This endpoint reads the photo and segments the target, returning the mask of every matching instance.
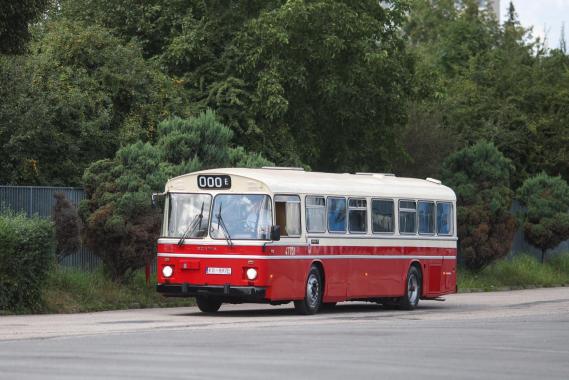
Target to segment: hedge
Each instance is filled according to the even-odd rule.
[[[55,251],[55,241],[54,226],[50,221],[36,217],[28,218],[22,214],[15,214],[9,211],[2,211],[0,215],[0,310],[14,312],[36,311],[41,309],[42,304],[41,297],[41,289],[45,285],[48,273],[54,263]]]

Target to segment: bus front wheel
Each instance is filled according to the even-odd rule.
[[[196,302],[198,307],[202,312],[207,313],[214,313],[218,311],[221,306],[222,303],[223,302],[219,300],[214,298],[201,296],[197,296],[196,298]]]
[[[422,287],[422,280],[420,271],[418,270],[416,266],[412,265],[409,269],[406,282],[405,290],[405,294],[400,298],[399,303],[399,308],[403,310],[412,310],[416,308],[418,304],[421,295]]]
[[[313,265],[308,273],[305,289],[305,295],[304,300],[294,301],[295,308],[298,314],[309,315],[316,314],[322,306],[322,276],[318,267]]]

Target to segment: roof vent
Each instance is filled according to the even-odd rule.
[[[284,170],[301,171],[305,171],[304,168],[300,167],[287,167],[269,166],[263,166],[262,169],[280,170]]]
[[[432,178],[428,177],[427,176],[426,181],[427,181],[437,184],[441,185],[442,183],[442,181]]]
[[[395,177],[395,174],[391,173],[380,173],[362,172],[356,172],[356,175],[360,175],[377,176],[382,176]]]

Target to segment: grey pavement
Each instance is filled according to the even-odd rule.
[[[224,305],[216,316],[200,314],[195,308],[152,309],[66,315],[0,316],[0,379],[224,379],[293,379],[297,378],[340,379],[569,379],[569,287],[505,292],[458,294],[447,297],[447,302],[422,302],[419,309],[412,312],[388,311],[374,304],[342,303],[333,311],[313,316],[296,316],[291,305],[275,307],[260,305]]]

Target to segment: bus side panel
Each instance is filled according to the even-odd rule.
[[[325,291],[323,299],[324,302],[340,302],[346,300],[347,296],[347,281],[349,270],[348,260],[329,260],[323,259],[325,275]]]
[[[396,259],[377,259],[370,263],[371,272],[370,287],[370,296],[399,296],[403,294],[404,290],[404,280],[401,274],[407,270],[406,260]],[[404,247],[375,247],[373,253],[377,255],[395,255],[397,256],[406,254]]]
[[[292,245],[281,245],[270,247],[269,251],[270,255],[286,256],[286,259],[269,260],[268,276],[269,280],[268,285],[270,289],[269,295],[269,299],[274,301],[289,300],[295,300],[304,298],[305,292],[305,285],[309,267],[310,260],[304,259],[294,259],[294,256],[307,254],[308,250],[306,246]]]
[[[269,260],[268,273],[269,278],[268,285],[270,289],[270,294],[269,299],[274,301],[302,299],[304,296],[304,289],[305,279],[307,272],[306,268],[309,264],[309,260]]]

